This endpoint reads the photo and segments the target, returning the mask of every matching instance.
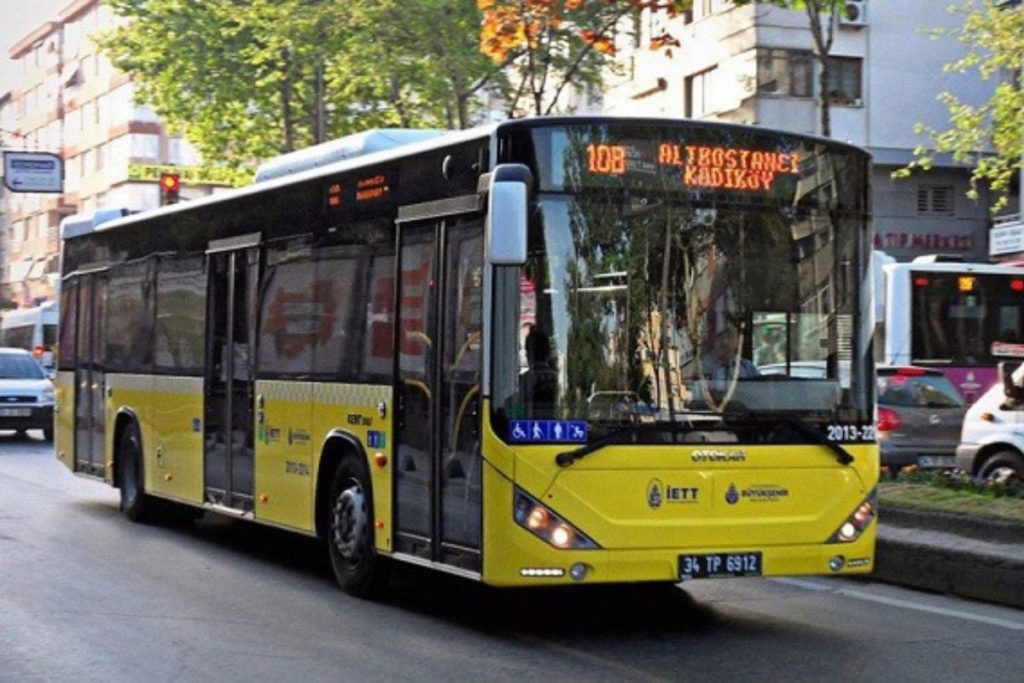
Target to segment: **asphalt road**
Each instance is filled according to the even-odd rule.
[[[683,590],[634,588],[543,591],[499,591],[420,571],[402,571],[394,597],[382,604],[352,599],[335,588],[321,546],[308,539],[208,515],[197,524],[152,526],[131,524],[118,513],[116,491],[102,484],[74,477],[55,461],[48,443],[0,435],[0,681],[471,680],[716,680],[752,677],[771,680],[1020,680],[1024,665],[1024,612],[867,582],[832,579],[694,581]]]

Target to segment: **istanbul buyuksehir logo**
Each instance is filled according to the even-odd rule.
[[[657,479],[652,479],[648,486],[647,493],[647,503],[651,509],[656,509],[660,507],[662,502],[661,482]]]
[[[739,499],[739,494],[736,488],[734,483],[730,483],[729,487],[725,495],[725,499],[728,504],[733,505],[737,503]]]

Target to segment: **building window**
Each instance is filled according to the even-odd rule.
[[[138,159],[158,160],[160,154],[160,137],[155,134],[141,134],[137,133],[131,135],[131,157]]]
[[[827,60],[829,65],[828,92],[828,100],[832,105],[847,106],[858,106],[862,104],[862,59],[849,57],[831,57]]]
[[[772,94],[799,97],[811,97],[813,93],[812,77],[813,71],[813,55],[808,52],[779,49],[759,49],[757,53],[757,92],[763,94]]]
[[[943,215],[950,216],[955,214],[954,190],[952,186],[920,185],[917,190],[917,213],[929,215]]]
[[[712,105],[712,98],[714,74],[717,67],[712,68],[685,78],[684,88],[685,104],[684,113],[687,118],[699,118],[714,111]]]

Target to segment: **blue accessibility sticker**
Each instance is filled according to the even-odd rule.
[[[370,430],[367,433],[367,443],[370,448],[384,448],[386,444],[386,438],[384,433],[380,431]]]
[[[588,424],[584,421],[548,420],[512,420],[509,424],[509,441],[524,443],[541,443],[545,442],[566,443],[582,443],[587,441],[588,433]]]

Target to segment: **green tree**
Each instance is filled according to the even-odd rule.
[[[835,94],[831,83],[830,56],[836,28],[841,14],[846,10],[847,0],[733,0],[736,5],[747,5],[755,2],[772,4],[783,9],[804,10],[806,14],[814,48],[814,54],[819,66],[818,102],[821,134],[825,137],[831,137],[830,107]]]
[[[442,0],[207,0],[199,4],[187,0],[105,0],[125,21],[98,39],[117,67],[132,74],[138,87],[137,100],[152,106],[171,130],[181,130],[209,162],[245,169],[266,158],[372,126],[464,127],[472,123],[474,95],[482,88],[499,86],[498,69],[482,54],[474,37],[481,13],[472,3],[453,3]]]
[[[477,123],[480,105],[479,94],[487,90],[501,91],[506,84],[501,69],[480,52],[477,36],[482,15],[473,3],[443,0],[358,0],[344,3],[350,12],[343,48],[338,55],[338,67],[334,71],[338,91],[346,101],[358,103],[349,116],[365,124],[370,108],[389,125],[413,126],[426,125],[454,128],[466,128]]]
[[[914,129],[931,137],[933,149],[922,145],[915,149],[916,160],[906,168],[895,172],[894,177],[907,177],[914,168],[930,169],[937,153],[950,153],[955,160],[972,166],[972,188],[968,196],[976,198],[978,184],[987,184],[996,194],[991,210],[996,213],[1007,205],[1009,188],[1015,172],[1024,162],[1024,87],[1021,82],[1024,71],[1024,5],[1018,0],[965,0],[964,4],[950,6],[949,10],[963,16],[963,25],[956,29],[936,33],[940,35],[952,34],[967,47],[967,55],[946,66],[946,71],[958,73],[977,72],[983,80],[998,80],[988,100],[980,104],[963,103],[954,93],[942,92],[937,97],[949,110],[950,127],[943,131],[920,124]]]

